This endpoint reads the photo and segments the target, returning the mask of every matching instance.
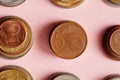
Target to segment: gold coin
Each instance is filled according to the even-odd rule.
[[[22,56],[28,52],[32,44],[32,33],[30,28],[28,24],[22,19],[18,17],[12,16],[6,16],[8,17],[1,18],[0,21],[0,50],[1,48],[0,53],[6,57],[11,58],[17,58]]]
[[[16,66],[6,66],[8,67],[3,67],[0,72],[0,80],[32,80],[32,78],[30,74],[24,69],[20,67]]]
[[[117,4],[120,4],[120,0],[110,0],[113,2]]]
[[[113,7],[120,7],[120,0],[104,0],[106,4],[107,4]]]
[[[83,3],[85,1],[83,0],[52,0],[52,2],[61,7],[68,8],[76,7],[77,6]]]
[[[58,24],[54,30],[52,32],[50,38],[50,44],[51,48],[56,55],[62,58],[67,59],[72,59],[77,57],[81,55],[85,49],[87,44],[87,38],[86,34],[84,30],[78,23],[71,21],[62,21],[62,22]]]

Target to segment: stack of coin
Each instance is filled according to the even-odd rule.
[[[0,0],[0,5],[2,5],[8,7],[13,7],[21,4],[26,0]]]
[[[105,80],[120,80],[120,75],[118,74],[110,74],[112,75],[108,75],[108,76],[103,79]]]
[[[0,80],[33,80],[30,74],[24,69],[20,67],[16,66],[7,66],[2,68],[1,67],[0,74]]]
[[[104,0],[105,2],[106,3],[111,6],[116,7],[120,7],[120,0]]]
[[[120,26],[118,25],[119,26],[115,26],[109,29],[106,33],[103,39],[103,46],[108,55],[113,59],[118,60],[120,60]]]
[[[32,33],[29,25],[22,19],[18,17],[12,16],[6,16],[8,17],[4,17],[0,19],[0,53],[6,57],[9,58],[16,58],[20,57],[24,55],[28,52],[31,47],[32,43]]]
[[[81,55],[85,49],[87,44],[87,38],[86,33],[82,27],[77,23],[72,21],[62,21],[56,25],[52,32],[50,36],[50,44],[51,48],[56,55],[62,58],[67,59],[72,59],[77,57]]]
[[[58,6],[65,8],[72,8],[77,6],[83,3],[85,1],[83,0],[52,0],[52,2],[56,4]]]
[[[58,73],[54,75],[50,80],[80,80],[78,77],[70,73]]]

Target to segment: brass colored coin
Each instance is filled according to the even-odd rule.
[[[13,7],[21,4],[26,0],[0,0],[0,5],[2,5],[8,7]]]
[[[83,0],[52,0],[52,2],[61,7],[68,8],[76,7],[77,6],[83,3],[85,1]]]
[[[28,24],[22,19],[18,17],[12,16],[6,16],[8,17],[1,18],[0,21],[0,53],[6,57],[11,58],[17,58],[22,56],[28,52],[32,44],[32,33],[30,28]]]
[[[55,75],[54,75],[52,79],[50,80],[80,80],[78,77],[70,73],[60,73]]]
[[[105,50],[111,58],[116,60],[120,60],[120,48],[119,50],[120,46],[120,42],[119,44],[120,40],[120,26],[119,25],[114,27],[110,29],[109,29],[105,35],[105,38],[103,39],[103,43]]]
[[[56,27],[52,32],[50,39],[50,45],[54,53],[58,56],[65,59],[72,59],[77,57],[81,55],[85,49],[87,44],[87,37],[85,31],[83,29],[78,23],[70,21],[64,21],[60,23],[56,26]]]
[[[104,0],[105,2],[106,3],[111,6],[114,7],[120,7],[120,0]]]
[[[108,75],[108,76],[103,79],[105,80],[120,80],[120,75],[118,74],[110,74],[112,75]]]
[[[24,69],[20,67],[14,66],[6,66],[8,67],[4,67],[3,70],[1,68],[0,75],[0,80],[32,80],[32,78],[30,74]]]

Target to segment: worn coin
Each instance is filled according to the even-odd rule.
[[[6,16],[8,17],[4,17],[0,19],[0,53],[6,57],[11,58],[17,58],[22,56],[28,52],[32,44],[32,33],[29,25],[22,19],[18,17],[12,16]]]
[[[105,80],[120,80],[120,75],[118,74],[110,74],[112,75],[108,75],[108,76],[103,79]]]
[[[75,7],[83,3],[85,1],[83,0],[52,0],[52,2],[58,6],[66,8],[70,8]]]
[[[80,80],[78,77],[70,73],[57,73],[59,74],[55,74],[51,79],[52,80]]]
[[[104,0],[105,2],[106,3],[111,6],[116,7],[120,7],[120,0]]]
[[[58,22],[58,26],[57,24],[56,26],[53,30],[50,36],[50,44],[51,48],[56,55],[62,58],[67,59],[72,59],[77,57],[81,55],[85,49],[87,44],[87,38],[86,34],[84,30],[78,23],[71,21],[63,21],[59,23]]]
[[[9,7],[13,7],[21,4],[26,0],[0,0],[0,5],[1,5]]]
[[[8,67],[3,67],[0,72],[0,80],[32,80],[32,78],[30,74],[24,69],[20,67],[16,66],[6,66]]]

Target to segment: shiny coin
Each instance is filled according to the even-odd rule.
[[[32,80],[32,78],[28,72],[24,69],[16,66],[8,66],[3,68],[2,68],[0,72],[0,80]]]
[[[78,77],[72,74],[68,73],[60,73],[58,74],[57,74],[54,76],[53,77],[51,80],[80,80]]]
[[[83,3],[85,1],[83,0],[52,0],[52,2],[61,7],[68,8],[76,7],[77,6]]]
[[[22,56],[27,53],[30,48],[32,44],[32,33],[30,28],[28,24],[22,19],[18,17],[12,16],[6,16],[8,17],[1,18],[0,21],[0,53],[6,57],[11,58],[17,58]]]
[[[104,0],[105,2],[106,3],[111,6],[116,7],[120,7],[120,0]]]
[[[60,22],[52,32],[50,38],[50,44],[51,48],[56,55],[62,58],[67,59],[72,59],[77,57],[81,55],[85,49],[87,44],[87,38],[86,34],[84,30],[78,23],[70,21],[62,21],[64,22]]]
[[[104,80],[120,80],[120,75],[116,74],[110,74],[112,75],[108,75]]]
[[[18,5],[24,2],[26,0],[0,0],[0,5],[1,5],[9,7],[13,7]]]
[[[119,44],[120,40],[120,26],[119,25],[114,27],[113,27],[107,31],[107,32],[104,37],[103,41],[103,45],[105,50],[110,57],[116,60],[120,60],[120,42]]]

